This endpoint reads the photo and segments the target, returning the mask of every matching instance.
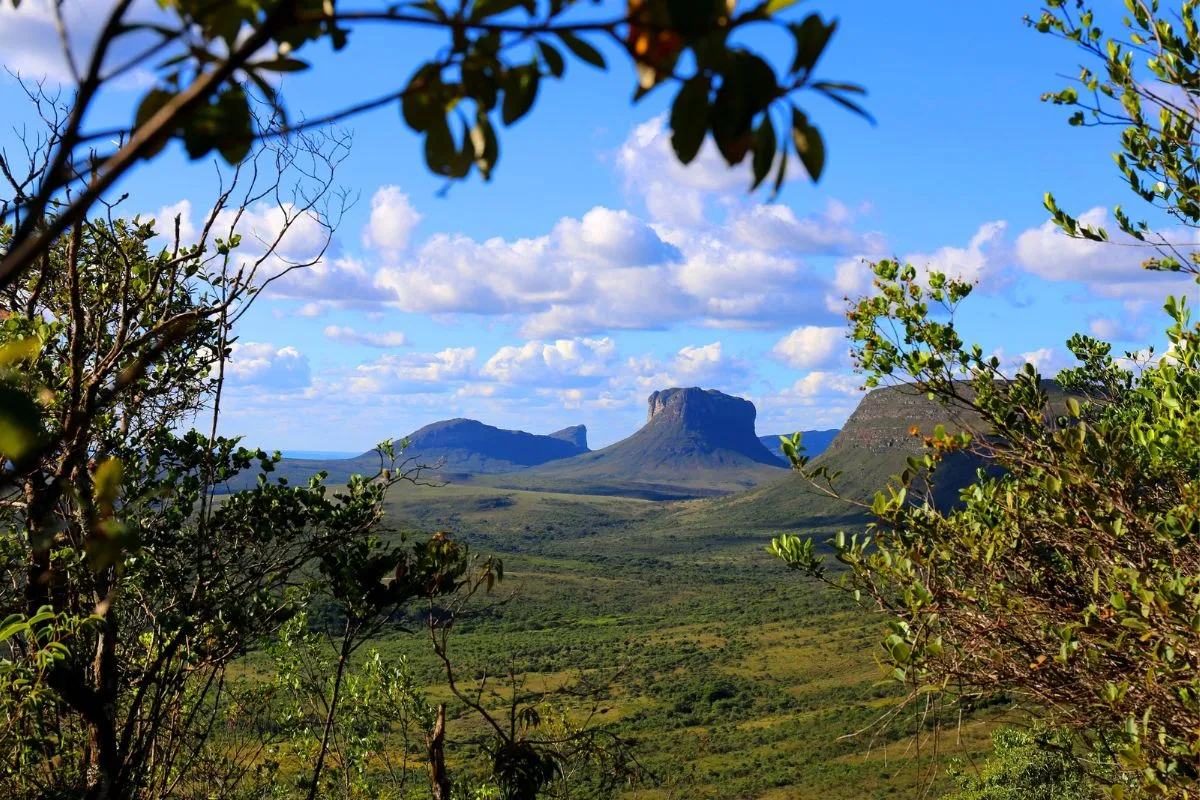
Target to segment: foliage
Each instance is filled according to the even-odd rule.
[[[270,770],[263,756],[271,737],[211,743],[218,722],[262,704],[225,680],[231,665],[308,607],[314,591],[327,595],[341,624],[343,658],[389,621],[389,614],[407,601],[453,593],[467,577],[495,578],[492,561],[480,564],[448,540],[384,547],[376,536],[388,487],[416,476],[390,442],[380,446],[375,476],[354,476],[337,492],[326,487],[320,475],[299,485],[269,479],[279,457],[239,447],[238,441],[185,429],[207,409],[215,432],[232,325],[271,279],[258,271],[274,250],[242,257],[235,232],[218,236],[220,214],[245,190],[243,204],[271,195],[279,199],[283,232],[301,218],[332,231],[333,221],[321,204],[346,145],[342,138],[283,137],[232,173],[194,246],[179,241],[155,251],[155,225],[109,215],[76,223],[21,281],[4,292],[0,328],[5,386],[37,400],[34,406],[6,405],[37,437],[12,436],[19,424],[2,425],[0,548],[7,578],[0,590],[0,699],[5,721],[0,782],[6,796],[157,797],[217,785],[230,795]],[[248,469],[259,472],[255,488],[214,500],[216,488]],[[341,671],[324,723],[328,733],[338,712]],[[310,784],[318,786],[322,761],[318,757]],[[295,179],[291,201],[281,183]]]
[[[1103,795],[1091,778],[1089,769],[1073,750],[1073,736],[1060,730],[1001,728],[993,733],[994,752],[976,771],[964,766],[952,770],[960,785],[959,790],[946,796],[946,800],[1099,800]]]
[[[850,572],[838,583],[870,598],[894,617],[885,647],[897,681],[968,696],[1004,689],[1050,707],[1057,718],[1078,729],[1111,735],[1124,767],[1139,772],[1145,784],[1167,794],[1192,785],[1197,751],[1197,676],[1191,664],[1200,610],[1200,577],[1193,538],[1200,519],[1193,479],[1200,467],[1196,430],[1200,417],[1200,336],[1181,301],[1168,300],[1170,356],[1135,373],[1120,367],[1104,344],[1079,336],[1071,344],[1083,364],[1062,377],[1072,392],[1061,409],[1051,409],[1045,384],[1028,364],[1012,381],[1000,373],[998,360],[962,343],[955,330],[954,305],[970,291],[969,285],[932,273],[923,287],[914,268],[884,261],[875,266],[879,295],[861,300],[852,312],[857,363],[870,372],[869,381],[901,374],[951,407],[974,416],[953,433],[940,426],[926,439],[928,447],[870,507],[876,519],[864,535],[837,535],[832,546]],[[917,478],[935,479],[938,465],[956,451],[969,453],[1003,473],[983,473],[953,509],[939,509],[926,497],[908,496]],[[824,566],[809,542],[782,536],[772,549],[791,566],[824,578]],[[933,317],[929,307],[940,304],[945,317]]]
[[[14,195],[0,206],[0,224],[14,215],[16,233],[0,265],[0,288],[7,286],[45,250],[52,239],[78,221],[120,176],[177,139],[192,160],[217,152],[229,163],[239,163],[268,132],[255,122],[250,95],[257,93],[283,115],[285,108],[275,88],[279,75],[310,70],[309,54],[326,45],[338,52],[352,46],[354,28],[375,24],[441,31],[448,41],[398,89],[288,127],[298,131],[386,105],[397,106],[406,125],[424,138],[424,160],[431,171],[450,180],[464,179],[475,169],[489,179],[500,157],[496,123],[511,127],[534,108],[542,81],[564,77],[568,55],[597,69],[606,69],[606,58],[593,42],[600,37],[614,44],[637,72],[636,101],[664,82],[679,85],[671,112],[674,151],[681,162],[690,163],[709,134],[725,160],[734,165],[751,155],[755,188],[775,169],[775,192],[783,185],[789,153],[797,156],[813,181],[824,171],[825,145],[819,130],[789,97],[804,89],[815,91],[857,114],[868,116],[856,102],[863,89],[851,83],[817,80],[814,69],[837,27],[813,12],[797,23],[780,16],[795,0],[763,0],[740,12],[733,1],[629,0],[623,14],[589,19],[572,13],[587,5],[579,0],[479,0],[443,4],[434,0],[353,10],[333,0],[255,0],[216,4],[206,0],[165,0],[152,23],[133,15],[127,0],[112,3],[87,64],[79,64],[64,30],[65,56],[77,83],[76,99],[54,152],[29,180],[10,179]],[[83,129],[84,116],[110,82],[137,68],[154,75],[155,85],[144,94],[129,127],[102,132]],[[794,42],[794,57],[777,69],[738,40],[748,26],[772,26],[786,32]],[[94,154],[96,142],[117,141],[112,153]],[[52,218],[44,215],[56,200],[64,200]],[[6,163],[5,175],[20,174]]]
[[[1194,128],[1200,112],[1197,105],[1197,54],[1200,50],[1200,27],[1197,23],[1195,0],[1182,0],[1178,8],[1167,12],[1158,1],[1127,0],[1118,35],[1106,34],[1103,28],[1109,10],[1102,7],[1099,14],[1084,0],[1051,0],[1041,15],[1026,21],[1037,30],[1074,43],[1096,66],[1083,65],[1071,86],[1042,96],[1045,101],[1071,109],[1069,124],[1077,126],[1121,126],[1120,152],[1113,155],[1122,179],[1143,202],[1187,228],[1200,225],[1200,185],[1195,181],[1200,158],[1194,144]],[[1142,244],[1155,251],[1145,265],[1154,270],[1194,272],[1198,263],[1196,252],[1177,236],[1153,229],[1147,221],[1132,219],[1119,205],[1113,210],[1119,230],[1134,244]],[[1046,194],[1046,205],[1059,227],[1072,237],[1101,242],[1110,240],[1106,230],[1084,223],[1059,208],[1052,194]]]
[[[774,540],[771,550],[791,566],[865,596],[892,617],[883,648],[894,678],[918,692],[943,692],[961,700],[1003,691],[1023,698],[1088,740],[1094,752],[1108,752],[1152,796],[1194,797],[1200,772],[1200,684],[1194,667],[1200,622],[1200,566],[1195,536],[1200,527],[1200,500],[1195,481],[1200,471],[1200,335],[1182,299],[1167,298],[1167,356],[1114,358],[1110,344],[1077,334],[1066,344],[1080,364],[1058,375],[1064,398],[1028,364],[1014,377],[1002,374],[998,360],[963,342],[956,326],[955,309],[973,288],[964,282],[889,260],[875,264],[875,294],[853,304],[849,312],[856,363],[871,385],[904,380],[945,404],[956,423],[924,432],[925,450],[870,505],[875,520],[864,533],[837,536],[829,544],[849,572],[833,580],[813,544],[790,535]],[[1195,52],[1200,40],[1193,2],[1183,2],[1178,14],[1161,10],[1158,3],[1127,2],[1126,38],[1106,37],[1086,3],[1055,0],[1032,26],[1074,43],[1104,65],[1096,72],[1085,66],[1076,87],[1046,96],[1051,102],[1074,107],[1071,124],[1124,124],[1117,164],[1135,194],[1190,228],[1199,222],[1195,180]],[[1193,252],[1117,209],[1115,213],[1127,246],[1147,248],[1150,269],[1197,273]],[[986,467],[953,507],[939,508],[924,487],[950,458],[965,456]],[[1053,219],[1066,235],[1096,242],[1108,241],[1108,233],[1080,223],[1046,197]],[[794,453],[793,464],[824,490],[837,494],[835,477]]]

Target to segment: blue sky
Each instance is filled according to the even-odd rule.
[[[1160,343],[1162,297],[1181,283],[1137,271],[1140,255],[1125,248],[1097,248],[1068,240],[1048,228],[1040,198],[1049,189],[1073,212],[1134,205],[1111,163],[1116,131],[1070,129],[1063,112],[1037,100],[1078,69],[1079,56],[1071,47],[1025,28],[1021,20],[1037,3],[802,3],[800,11],[836,12],[841,24],[819,72],[867,86],[874,127],[814,97],[803,100],[830,144],[826,175],[817,187],[793,180],[775,205],[747,192],[747,170],[728,171],[710,150],[684,172],[669,158],[663,120],[666,92],[631,107],[632,76],[620,65],[606,75],[572,61],[566,82],[545,85],[534,113],[502,135],[502,160],[491,184],[475,179],[440,196],[441,183],[423,168],[419,144],[392,106],[349,120],[355,143],[336,180],[358,196],[320,266],[280,281],[242,322],[224,430],[266,447],[357,451],[435,420],[458,415],[539,433],[586,422],[593,447],[610,443],[637,429],[650,391],[672,385],[702,385],[749,397],[759,407],[759,433],[838,426],[855,407],[859,380],[847,370],[840,297],[865,290],[863,260],[896,255],[980,281],[962,322],[967,335],[1015,364],[1028,359],[1051,371],[1066,363],[1063,342],[1075,330],[1090,330],[1129,350]],[[440,41],[428,33],[358,30],[346,54],[319,54],[315,71],[288,79],[282,88],[292,113],[312,116],[395,88]],[[192,164],[172,150],[123,181],[129,211],[201,219],[216,193],[212,164]],[[0,10],[0,62],[25,74],[63,75],[44,3],[26,1],[20,13]],[[146,85],[135,79],[105,96],[94,123],[125,121]],[[0,78],[0,102],[19,120],[23,105],[15,82]],[[262,209],[245,223],[268,231],[272,218]],[[300,230],[292,247],[300,254],[316,234]],[[754,42],[785,55],[784,41]],[[74,17],[86,31],[88,11]]]

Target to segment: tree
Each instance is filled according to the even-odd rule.
[[[869,507],[874,519],[863,534],[839,535],[829,544],[846,571],[832,578],[812,541],[780,536],[770,548],[790,566],[864,596],[891,616],[883,650],[896,680],[958,700],[1005,691],[1067,726],[1098,753],[1114,752],[1118,764],[1151,796],[1194,797],[1200,777],[1200,582],[1200,494],[1195,490],[1200,461],[1200,331],[1181,299],[1166,300],[1168,351],[1163,357],[1114,357],[1110,344],[1077,334],[1066,344],[1080,363],[1049,384],[1029,364],[1014,377],[1002,373],[997,359],[962,341],[955,324],[957,308],[972,290],[969,284],[889,260],[874,265],[876,294],[853,303],[849,315],[856,360],[869,386],[904,380],[943,404],[958,423],[926,432],[926,449]],[[1090,9],[1058,0],[1032,25],[1073,42],[1103,62],[1103,76],[1084,67],[1081,86],[1046,96],[1052,102],[1076,107],[1071,124],[1124,124],[1117,165],[1137,195],[1191,228],[1200,224],[1200,184],[1196,184],[1197,73],[1192,69],[1200,44],[1194,2],[1184,2],[1175,17],[1155,3],[1128,2],[1127,39],[1106,39]],[[1148,248],[1147,268],[1197,274],[1195,251],[1116,209],[1124,245]],[[948,455],[966,452],[985,466],[954,508],[939,508],[914,488],[934,480]],[[1065,234],[1104,243],[1110,234],[1079,223],[1047,197],[1047,206]],[[819,486],[836,494],[836,477],[824,468],[810,468],[794,442],[787,446],[794,465]]]
[[[1092,780],[1093,765],[1087,764],[1073,751],[1074,739],[1070,732],[1061,730],[1002,728],[993,733],[993,752],[977,770],[961,767],[950,770],[959,784],[959,790],[947,796],[945,800],[1101,800],[1101,788]]]
[[[605,58],[588,39],[610,39],[637,69],[636,100],[665,82],[679,85],[671,113],[674,149],[681,162],[691,162],[709,132],[728,163],[741,163],[751,152],[755,187],[776,167],[776,192],[783,181],[789,153],[795,152],[814,181],[822,174],[826,149],[819,131],[789,97],[808,88],[865,117],[854,98],[864,92],[854,84],[817,80],[813,70],[837,26],[812,13],[800,22],[786,22],[777,15],[796,0],[766,0],[738,13],[732,0],[630,0],[624,14],[594,18],[575,17],[580,0],[479,0],[441,4],[435,0],[351,10],[328,0],[252,0],[248,2],[166,0],[161,15],[148,22],[131,14],[132,0],[114,0],[92,52],[83,60],[72,51],[60,3],[53,4],[63,31],[64,55],[78,86],[54,152],[34,179],[18,179],[8,163],[3,166],[15,194],[0,210],[0,225],[13,219],[15,230],[0,264],[0,290],[10,285],[128,171],[178,139],[192,159],[217,151],[229,164],[242,161],[257,141],[277,133],[256,124],[249,97],[255,92],[284,113],[275,85],[277,75],[309,69],[303,57],[324,43],[339,52],[351,46],[355,27],[373,24],[441,30],[447,37],[446,47],[425,63],[402,86],[381,96],[283,127],[287,132],[314,128],[375,107],[398,105],[407,126],[424,136],[424,158],[431,171],[450,180],[466,178],[474,168],[489,178],[500,154],[495,119],[509,127],[535,105],[541,80],[562,78],[567,67],[564,51],[592,67],[605,69]],[[85,131],[83,120],[108,83],[136,69],[151,71],[157,84],[145,94],[130,125],[117,130]],[[785,29],[795,41],[795,57],[778,72],[762,57],[738,43],[736,35],[746,26],[766,24]],[[96,153],[91,149],[113,139],[119,143],[111,153]],[[785,135],[778,135],[773,112]]]
[[[378,475],[353,478],[343,491],[329,492],[319,476],[301,487],[268,480],[276,457],[215,435],[232,327],[272,279],[309,263],[279,262],[278,244],[301,219],[331,234],[347,198],[334,189],[333,176],[350,143],[342,133],[311,131],[272,138],[231,171],[194,244],[181,241],[178,220],[172,242],[157,251],[155,223],[116,216],[116,209],[76,222],[24,276],[0,295],[0,451],[4,457],[4,490],[0,497],[0,549],[7,578],[0,590],[0,703],[6,723],[0,731],[0,787],[11,797],[160,797],[204,782],[234,787],[254,765],[264,743],[233,754],[208,742],[234,701],[224,678],[230,665],[306,607],[314,586],[335,592],[356,636],[373,624],[372,610],[454,590],[454,576],[478,569],[464,551],[446,559],[415,558],[413,548],[381,551],[373,544],[388,486],[420,476],[402,454],[383,446]],[[243,211],[264,197],[277,200],[280,231],[255,254],[243,254],[238,226]],[[260,470],[257,488],[216,499],[215,494],[236,472]],[[211,412],[211,433],[175,433]],[[0,243],[8,243],[12,228],[0,230]]]

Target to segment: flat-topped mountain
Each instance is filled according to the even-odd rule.
[[[842,496],[866,503],[906,466],[906,459],[923,451],[922,437],[942,423],[949,431],[967,425],[977,430],[983,427],[974,413],[946,407],[905,384],[875,389],[866,395],[830,444],[810,466],[824,465],[842,473],[836,484]],[[863,511],[819,492],[794,473],[732,497],[714,499],[683,511],[690,525],[704,527],[784,530],[828,524],[832,526],[844,524],[851,518],[863,518]],[[942,507],[956,502],[961,489],[974,482],[981,461],[967,454],[954,454],[941,465],[935,478],[934,500]],[[1063,412],[1064,394],[1052,381],[1043,383],[1050,400],[1049,416]],[[915,425],[921,436],[910,433]]]
[[[780,474],[780,462],[756,437],[754,427],[756,409],[750,401],[713,390],[690,387],[656,391],[648,397],[647,423],[630,437],[608,447],[569,459],[548,463],[523,473],[549,479],[564,479],[683,486],[697,486],[726,491],[755,485]]]

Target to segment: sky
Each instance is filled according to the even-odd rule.
[[[893,256],[979,282],[959,317],[964,337],[998,353],[1010,369],[1029,360],[1049,375],[1070,362],[1063,343],[1078,330],[1112,341],[1119,351],[1161,346],[1166,293],[1197,295],[1194,284],[1140,270],[1137,250],[1072,241],[1049,226],[1041,197],[1051,190],[1065,209],[1098,223],[1116,203],[1136,209],[1112,162],[1117,130],[1070,128],[1063,110],[1038,101],[1079,70],[1079,51],[1022,25],[1038,3],[841,0],[796,6],[840,19],[838,30],[818,70],[822,77],[863,84],[875,126],[811,95],[799,98],[828,141],[827,171],[815,187],[798,175],[773,204],[762,191],[750,195],[748,167],[727,168],[709,144],[691,166],[682,169],[670,154],[666,90],[631,105],[633,77],[611,49],[608,74],[572,60],[564,82],[544,83],[533,113],[501,134],[501,158],[493,179],[446,186],[424,168],[420,144],[391,105],[344,122],[354,144],[336,172],[336,185],[355,201],[343,216],[319,264],[274,282],[238,326],[221,429],[267,449],[360,451],[439,419],[463,417],[540,434],[584,422],[593,448],[618,441],[644,422],[648,394],[672,386],[703,386],[746,397],[757,405],[759,434],[841,426],[861,397],[861,377],[850,371],[843,299],[869,290],[867,262]],[[286,78],[281,88],[291,115],[312,117],[397,88],[442,41],[429,32],[357,29],[346,52],[314,54],[314,70]],[[122,181],[126,212],[199,225],[217,196],[216,168],[208,161],[192,163],[174,145]],[[27,0],[18,12],[0,5],[0,63],[26,77],[67,78],[46,0]],[[96,129],[128,121],[154,76],[136,72],[105,93],[90,122]],[[0,75],[0,100],[12,125],[0,129],[0,147],[13,148],[18,127],[33,120],[15,79]],[[319,226],[299,225],[284,243],[290,255],[304,258],[324,242]],[[68,0],[68,18],[84,43],[102,3]],[[247,238],[269,235],[279,215],[264,205],[251,208],[243,223]],[[752,41],[777,59],[788,57],[784,41]]]

